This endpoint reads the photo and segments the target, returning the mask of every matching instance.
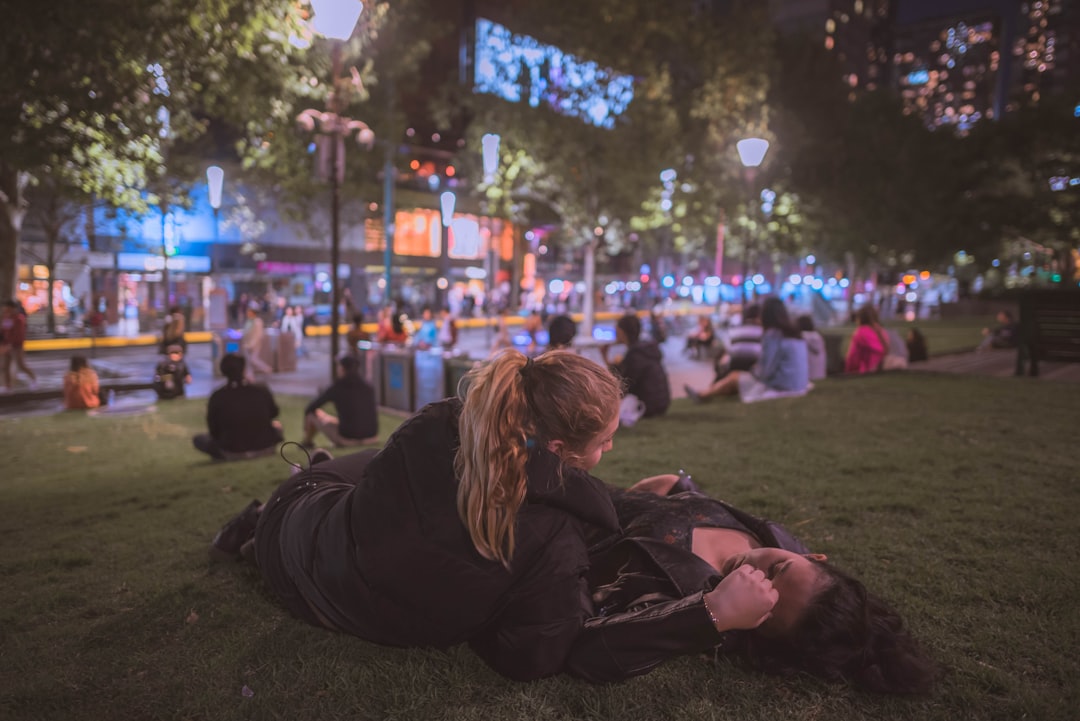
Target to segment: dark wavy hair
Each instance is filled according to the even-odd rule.
[[[776,297],[769,297],[763,302],[761,312],[761,321],[763,329],[778,329],[785,337],[794,338],[801,338],[801,332],[791,320],[783,301]]]
[[[879,693],[904,694],[922,694],[931,690],[939,670],[905,628],[900,615],[881,599],[869,592],[861,582],[828,563],[813,560],[824,572],[829,583],[811,602],[794,628],[782,636],[768,637],[755,633],[744,634],[742,652],[747,661],[756,668],[783,675],[804,672],[832,681],[850,681],[860,688]]]

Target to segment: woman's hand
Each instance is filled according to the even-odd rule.
[[[774,589],[770,580],[766,578],[764,572],[746,564],[737,568],[725,577],[713,590],[704,596],[704,602],[716,629],[720,632],[739,629],[746,630],[755,628],[771,617],[771,611],[778,599],[778,592]]]

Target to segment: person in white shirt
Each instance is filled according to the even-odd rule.
[[[823,379],[827,376],[827,356],[824,338],[815,328],[812,318],[808,315],[802,315],[797,318],[796,323],[807,345],[809,378],[812,381]]]

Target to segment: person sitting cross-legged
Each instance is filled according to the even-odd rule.
[[[226,384],[212,393],[207,404],[208,433],[195,435],[193,439],[194,447],[217,460],[236,460],[272,454],[283,439],[282,425],[276,419],[279,409],[270,391],[265,385],[252,383],[245,378],[246,362],[242,356],[230,353],[225,355],[220,362],[220,370],[227,380]]]
[[[333,383],[306,407],[304,417],[304,433],[303,446],[313,449],[315,435],[321,431],[335,446],[342,447],[360,445],[376,441],[378,433],[378,417],[374,389],[360,374],[359,360],[351,356],[344,356],[337,361],[338,376]],[[333,403],[338,415],[334,416],[320,408],[328,402]]]

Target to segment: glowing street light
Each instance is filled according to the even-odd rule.
[[[769,141],[762,138],[747,138],[736,142],[736,148],[743,167],[744,178],[750,195],[750,202],[747,207],[749,213],[749,208],[757,205],[754,184],[758,167],[761,165],[769,148]],[[748,275],[750,270],[749,266],[751,241],[751,234],[748,229],[744,252],[744,275]],[[745,283],[743,289],[743,301],[745,305],[748,300],[749,289]]]
[[[216,244],[219,239],[219,210],[221,206],[224,175],[224,170],[218,166],[209,166],[206,172],[208,186],[209,202],[213,210],[214,224],[213,228],[214,232],[213,239]]]

